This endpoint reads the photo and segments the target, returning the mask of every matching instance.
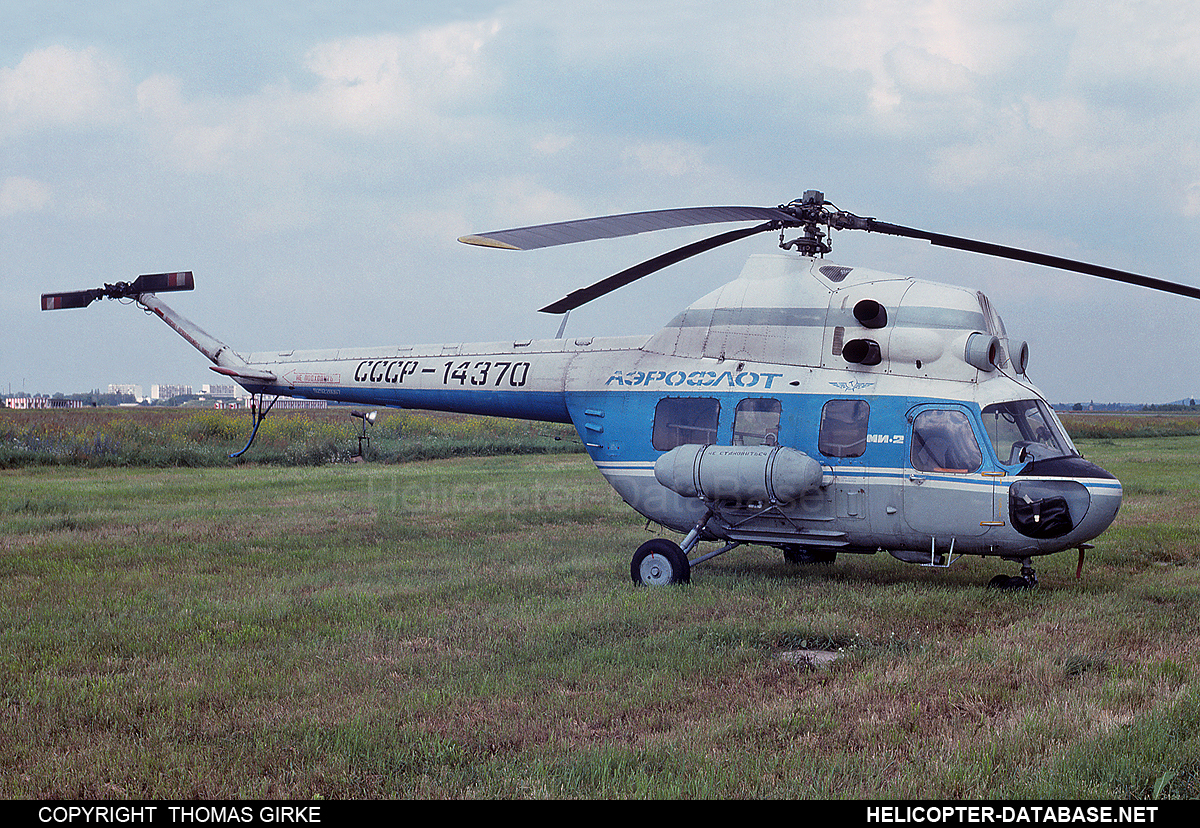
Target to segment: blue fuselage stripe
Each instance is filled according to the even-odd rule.
[[[443,411],[499,417],[566,423],[572,422],[567,410],[564,394],[557,392],[490,390],[425,389],[419,388],[408,389],[371,387],[332,388],[321,386],[298,386],[287,389],[287,396],[374,406],[381,406]],[[261,391],[269,396],[279,391],[271,386],[257,388],[246,387],[253,392]]]

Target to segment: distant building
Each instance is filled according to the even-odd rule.
[[[140,402],[143,398],[142,386],[130,384],[109,384],[107,394],[120,394],[132,396],[135,400]]]
[[[84,408],[84,401],[77,399],[55,398],[45,396],[27,396],[23,397],[10,397],[5,400],[5,406],[14,409],[35,409]]]
[[[163,400],[170,399],[177,396],[193,395],[193,387],[189,385],[164,385],[152,385],[150,397],[153,400]]]
[[[222,398],[231,398],[237,395],[238,387],[234,385],[208,384],[201,384],[201,395]]]

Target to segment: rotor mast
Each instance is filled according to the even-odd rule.
[[[826,240],[827,234],[821,230],[820,225],[830,226],[829,218],[830,214],[824,208],[826,203],[822,191],[810,190],[805,192],[802,198],[779,208],[797,214],[798,224],[783,224],[780,229],[780,248],[786,250],[795,250],[804,256],[811,257],[823,256],[831,251],[831,246]],[[795,225],[803,229],[803,234],[787,241],[784,237],[784,229]]]

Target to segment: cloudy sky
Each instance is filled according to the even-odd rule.
[[[659,252],[715,231],[706,227],[530,252],[486,250],[456,243],[466,233],[615,212],[714,204],[775,205],[820,188],[838,207],[891,222],[1017,246],[1200,286],[1200,13],[1184,2],[1076,0],[629,2],[557,0],[319,3],[7,0],[0,28],[0,390],[72,393],[120,383],[212,383],[206,360],[164,325],[114,301],[75,311],[39,312],[41,292],[88,288],[153,272],[192,269],[198,290],[163,298],[237,351],[552,337],[559,322],[535,308]],[[991,296],[1014,338],[1031,342],[1030,374],[1052,400],[1165,401],[1200,394],[1196,301],[895,238],[840,233],[831,260],[981,288]],[[689,261],[574,312],[568,330],[576,335],[650,333],[693,300],[735,276],[748,254],[775,250],[769,233]]]

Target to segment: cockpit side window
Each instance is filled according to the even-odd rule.
[[[919,413],[914,420],[910,456],[913,467],[920,471],[934,472],[969,473],[977,471],[982,465],[982,453],[969,420],[963,412],[954,410],[926,410]]]
[[[999,461],[1006,465],[1015,465],[1030,460],[1078,454],[1046,404],[1039,400],[1023,400],[995,404],[985,407],[982,412],[984,425]]]

